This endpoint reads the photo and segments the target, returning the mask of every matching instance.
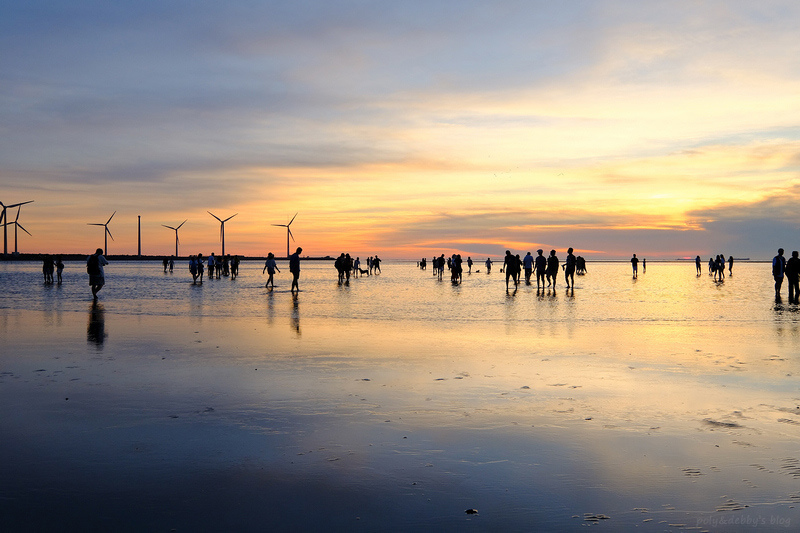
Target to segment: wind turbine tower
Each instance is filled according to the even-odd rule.
[[[289,242],[290,237],[294,241],[293,235],[290,229],[290,225],[292,224],[298,213],[297,212],[288,224],[271,224],[274,226],[282,227],[286,227],[287,231],[287,253],[286,258],[288,259],[290,255],[290,240]]]
[[[222,245],[222,257],[226,256],[225,255],[225,242],[224,227],[224,223],[236,216],[238,213],[235,214],[223,220],[218,217],[209,211],[208,212],[209,214],[220,222],[221,226],[220,231],[220,237]]]
[[[104,226],[104,245],[105,247],[103,251],[104,255],[108,255],[107,240],[110,235],[113,241],[113,236],[108,228],[108,225],[113,217],[116,213],[116,210],[111,216],[106,223],[88,223],[87,225]]]
[[[22,229],[26,233],[32,236],[18,221],[20,213],[21,207],[17,205],[17,213],[14,221],[9,223],[5,221],[4,226],[13,225],[15,226],[14,233],[14,255],[18,255],[18,229]]]
[[[179,257],[178,249],[179,241],[178,235],[178,231],[180,228],[188,219],[182,222],[179,226],[175,227],[170,226],[162,224],[165,227],[171,229],[175,231],[175,258]]]

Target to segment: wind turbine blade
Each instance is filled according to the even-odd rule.
[[[272,224],[272,226],[284,227],[288,227],[287,225],[281,224]]]
[[[87,223],[87,225],[104,226],[105,226],[105,224],[99,223]]]
[[[31,236],[33,235],[25,229],[21,224],[17,223],[16,222],[17,227],[18,227],[24,231],[26,233]]]
[[[222,220],[218,217],[209,211],[207,211],[210,215],[219,221],[222,222]]]
[[[177,228],[178,229],[184,224],[185,224],[186,220],[187,221],[189,220],[187,219],[185,220],[176,228],[175,228],[177,232]]]
[[[223,222],[226,222],[231,219],[237,215],[239,214],[237,213],[225,219]]]
[[[296,241],[295,240],[291,231],[287,225],[287,230],[290,237],[291,235],[292,241]]]
[[[299,213],[298,211],[287,225],[287,226],[291,224]]]
[[[30,203],[34,202],[32,201],[25,201],[27,202],[16,203],[18,204],[3,205],[4,208],[11,208],[16,207]]]
[[[20,213],[20,209],[18,206],[18,210],[16,215],[15,220],[14,222],[17,223]]]
[[[108,220],[106,224],[110,223],[111,220],[116,213],[116,211],[115,211]]]
[[[108,228],[106,226],[105,230],[112,239],[113,240],[114,240],[113,236]]]
[[[176,230],[176,228],[166,225],[162,224],[162,226],[173,230]]]

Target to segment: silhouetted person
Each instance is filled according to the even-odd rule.
[[[168,267],[168,262],[169,264],[168,258],[164,257],[162,261],[164,274],[165,272],[166,274]]]
[[[190,256],[189,261],[189,269],[193,279],[193,286],[197,281],[198,273],[197,256]]]
[[[725,262],[724,255],[721,254],[716,256],[715,265],[715,279],[718,279],[719,281],[723,281],[725,276],[724,272],[725,270]]]
[[[232,279],[236,279],[238,275],[238,271],[240,262],[240,260],[236,254],[231,260],[231,275]]]
[[[539,249],[537,252],[537,256],[535,259],[535,266],[537,285],[537,289],[538,291],[541,281],[541,288],[544,289],[545,285],[545,279],[547,267],[547,259],[543,255],[543,250]]]
[[[62,284],[62,274],[65,267],[65,266],[60,256],[56,258],[56,264],[57,280],[58,284]]]
[[[50,255],[46,255],[43,260],[42,271],[43,271],[44,281],[45,284],[49,284],[53,283],[53,279],[54,265],[53,259]]]
[[[169,272],[172,273],[173,273],[174,267],[174,256],[170,256],[169,261]]]
[[[576,273],[580,275],[584,275],[586,272],[586,263],[585,259],[581,256],[577,256],[576,261]]]
[[[695,257],[695,259],[697,275],[701,275],[701,259],[699,255]]]
[[[216,259],[214,252],[213,252],[208,256],[207,260],[209,279],[214,279],[215,271],[218,265]]]
[[[289,270],[293,277],[291,285],[291,292],[295,291],[295,288],[299,293],[299,286],[298,282],[300,273],[300,253],[302,253],[302,248],[298,247],[295,253],[289,256]]]
[[[556,255],[556,250],[551,250],[550,255],[547,259],[547,265],[546,276],[548,280],[548,287],[552,283],[554,290],[555,288],[559,265],[559,261]]]
[[[644,258],[642,259],[643,273],[646,273],[646,258]]]
[[[203,278],[205,269],[203,261],[203,257],[202,253],[199,253],[197,257],[197,273],[199,281],[199,285],[203,283]]]
[[[274,289],[274,281],[273,276],[276,270],[280,272],[278,268],[272,252],[269,252],[267,259],[265,263],[264,269],[262,269],[262,275],[266,270],[268,274],[268,279],[264,287],[268,287],[271,285]]]
[[[103,249],[98,248],[94,254],[90,255],[87,259],[87,272],[89,275],[89,285],[91,286],[93,298],[97,299],[97,293],[101,290],[105,283],[104,276],[104,266],[109,264],[103,255]]]
[[[470,256],[469,255],[467,261],[468,269],[468,273],[471,274],[471,270],[474,263]]]
[[[576,258],[573,253],[573,248],[570,247],[565,261],[565,277],[567,288],[574,287],[574,276],[577,262]]]
[[[373,259],[373,267],[374,273],[379,274],[381,273],[380,262],[381,264],[381,259],[376,255]]]
[[[785,270],[785,276],[788,282],[789,299],[789,303],[800,304],[800,259],[798,256],[798,251],[792,251],[792,257],[786,261]]]
[[[509,278],[513,276],[513,269],[512,264],[517,260],[511,254],[510,250],[506,250],[503,269],[505,273],[506,285],[508,291],[509,285]]]
[[[732,270],[734,262],[734,259],[732,255],[730,255],[728,260],[729,270],[729,275],[732,275]]]
[[[786,261],[784,257],[784,249],[779,247],[778,254],[773,258],[772,265],[772,271],[775,284],[775,293],[776,299],[780,299],[780,291],[785,273]]]
[[[523,266],[525,274],[525,278],[526,284],[530,285],[530,280],[533,270],[534,263],[534,259],[530,252],[527,253],[523,260]]]
[[[487,257],[487,261],[486,259],[485,264],[487,270],[487,274],[489,274],[491,272],[491,268],[493,263],[491,259]]]
[[[632,269],[633,277],[636,278],[638,277],[638,263],[639,261],[635,253],[633,256],[630,261],[632,265]]]

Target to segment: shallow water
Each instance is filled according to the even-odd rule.
[[[107,285],[93,306],[83,264],[68,262],[62,286],[42,286],[36,263],[0,263],[0,329],[5,343],[0,361],[0,480],[0,527],[24,530],[161,530],[309,530],[568,530],[586,526],[653,531],[684,529],[737,530],[790,528],[800,523],[800,455],[796,444],[800,431],[800,313],[796,306],[775,302],[768,264],[740,263],[722,284],[695,274],[694,263],[651,263],[636,281],[625,263],[589,263],[587,276],[576,277],[576,289],[537,292],[534,284],[507,293],[501,273],[465,275],[461,286],[438,281],[413,263],[385,262],[382,274],[338,285],[332,263],[303,262],[300,295],[289,294],[288,268],[276,276],[277,290],[263,289],[262,263],[244,262],[238,279],[211,280],[194,287],[185,267],[164,275],[159,264],[129,262],[106,266]]]

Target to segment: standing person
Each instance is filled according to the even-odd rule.
[[[42,266],[42,270],[44,279],[44,283],[47,284],[52,283],[52,265],[53,261],[50,255],[45,255]]]
[[[800,259],[798,256],[798,251],[792,251],[792,257],[786,261],[785,270],[785,275],[788,281],[789,287],[789,303],[800,304]]]
[[[214,279],[214,275],[216,267],[216,260],[214,252],[213,251],[207,259],[209,278],[210,279]]]
[[[202,253],[199,253],[197,257],[197,272],[199,280],[199,284],[203,284],[203,277],[205,268],[204,266]]]
[[[725,276],[724,272],[725,268],[725,263],[724,254],[719,254],[716,259],[716,272],[719,277],[719,281],[723,281]]]
[[[360,277],[360,264],[361,264],[359,255],[357,256],[353,263],[353,274],[355,278]],[[425,262],[425,258],[423,258],[421,264],[421,269],[425,269],[426,267]]]
[[[732,255],[730,255],[728,260],[729,270],[729,275],[732,275],[732,268],[734,263],[734,259]]]
[[[558,273],[559,261],[556,255],[556,250],[551,250],[550,255],[547,259],[547,268],[546,273],[548,280],[548,285],[549,287],[552,279],[553,288],[555,289],[556,282]]]
[[[573,253],[573,248],[569,247],[568,252],[565,263],[565,276],[567,287],[568,288],[572,287],[574,290],[574,276],[577,263],[576,258]],[[569,284],[571,279],[571,285]]]
[[[168,264],[168,260],[165,256],[162,261],[163,265],[163,270],[165,274],[167,272]]]
[[[698,277],[699,276],[701,275],[701,259],[699,255],[697,255],[695,259],[696,269]]]
[[[238,275],[238,267],[239,269],[240,260],[236,254],[232,259],[231,262],[231,275],[232,279],[235,279]]]
[[[273,276],[275,271],[280,272],[278,268],[272,252],[269,252],[268,255],[262,274],[267,271],[268,275],[268,279],[266,283],[265,287],[269,287],[271,284],[274,289],[274,281]]]
[[[193,255],[189,259],[189,269],[191,274],[193,278],[193,286],[197,281],[198,272],[197,261],[197,257]]]
[[[381,259],[376,255],[373,259],[372,263],[373,265],[373,269],[376,274],[380,274],[381,270],[380,265]]]
[[[172,273],[173,273],[174,265],[174,256],[170,256],[169,261],[169,272]]]
[[[62,274],[65,267],[61,257],[59,257],[61,256],[57,257],[56,262],[57,276],[58,284],[62,284]]]
[[[289,270],[293,277],[291,285],[291,289],[292,293],[296,288],[299,293],[299,286],[298,281],[300,273],[300,253],[302,253],[302,248],[298,247],[295,253],[289,256]]]
[[[530,286],[530,280],[533,270],[534,263],[534,259],[530,252],[527,253],[523,260],[523,267],[525,272],[525,276],[526,284]]]
[[[534,261],[534,268],[536,271],[536,290],[539,291],[539,281],[543,282],[542,283],[542,289],[544,289],[544,277],[547,270],[547,258],[543,255],[545,251],[541,249],[536,250],[536,258]]]
[[[489,274],[491,272],[491,268],[493,263],[491,259],[492,258],[487,257],[485,264],[487,270],[487,274]]]
[[[503,267],[505,273],[506,283],[506,287],[508,291],[509,285],[509,279],[513,274],[513,267],[512,263],[517,259],[511,254],[510,250],[506,250]]]
[[[109,264],[103,255],[103,248],[98,248],[94,254],[90,255],[87,259],[87,272],[89,275],[89,285],[91,286],[92,290],[93,299],[97,300],[97,293],[101,290],[105,283],[104,276],[104,266]]]
[[[638,276],[638,264],[639,260],[634,252],[633,256],[630,261],[632,265],[633,278],[637,278]]]
[[[775,293],[776,299],[780,299],[780,291],[785,273],[786,261],[784,257],[784,248],[779,248],[778,253],[773,259],[772,264],[772,271],[775,282]]]
[[[471,260],[471,256],[468,256],[467,262],[468,268],[468,273],[471,274],[471,270],[473,265],[474,264],[472,258]]]
[[[642,259],[643,273],[646,273],[646,258],[644,258]]]

